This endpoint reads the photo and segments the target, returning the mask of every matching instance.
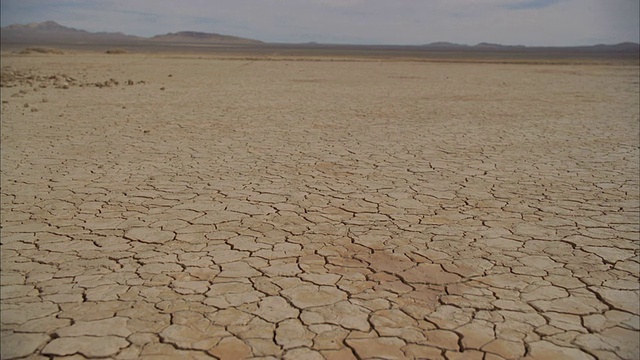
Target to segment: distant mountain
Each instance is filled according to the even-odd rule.
[[[609,45],[610,44],[604,44],[581,46],[564,46],[560,47],[546,46],[505,45],[493,43],[481,42],[473,46],[448,42],[434,42],[420,46],[426,49],[441,50],[453,50],[486,51],[508,51],[529,50],[533,51],[537,50],[580,51],[603,52],[636,52],[640,51],[640,44],[631,42],[622,43]]]
[[[448,50],[446,49],[455,50],[461,50],[465,49],[472,50],[497,50],[516,49],[520,49],[525,48],[525,46],[519,45],[504,45],[492,43],[483,42],[472,46],[468,45],[454,43],[448,42],[433,42],[422,46],[426,48]]]
[[[456,49],[467,48],[470,46],[466,45],[448,42],[434,42],[427,44],[426,44],[422,46],[428,48],[441,49]]]
[[[81,32],[86,34],[86,31],[76,29],[63,26],[53,21],[45,21],[47,22],[36,23],[32,23],[24,25],[18,24],[11,25],[4,28],[3,27],[3,31],[17,31],[21,32],[34,31],[55,31],[76,33]]]
[[[183,32],[171,33],[163,35],[158,35],[150,38],[151,41],[164,42],[173,42],[196,43],[208,43],[231,44],[261,44],[262,42],[257,40],[213,33],[209,33],[189,31],[181,31]]]
[[[592,46],[592,48],[599,49],[605,49],[615,51],[633,51],[640,52],[640,44],[638,43],[628,42],[625,42],[621,43],[611,45],[601,44],[600,44]]]
[[[522,45],[505,45],[493,43],[482,42],[473,46],[473,48],[480,49],[493,49],[497,50],[512,49],[521,49],[526,47]]]
[[[219,34],[187,31],[156,36],[149,38],[127,35],[122,33],[98,32],[90,32],[61,25],[53,21],[40,22],[23,25],[19,24],[2,27],[0,35],[2,43],[39,44],[104,44],[108,43],[115,44],[130,44],[154,42],[181,43],[231,44],[259,44],[263,42],[255,40]]]
[[[52,21],[28,24],[24,25],[17,24],[1,28],[0,35],[2,42],[21,43],[94,43],[140,41],[139,37],[127,35],[120,33],[110,33],[106,32],[94,33],[64,26]]]
[[[38,23],[12,25],[0,28],[0,41],[4,44],[37,45],[60,44],[112,44],[116,45],[158,44],[213,45],[217,44],[228,45],[259,45],[264,43],[257,40],[221,34],[190,31],[185,31],[149,37],[141,37],[128,35],[118,32],[91,32],[64,26],[52,21],[47,21]],[[520,52],[527,53],[540,51],[594,53],[601,54],[623,54],[627,56],[637,56],[640,52],[640,44],[629,42],[610,45],[602,44],[590,46],[578,46],[562,47],[507,45],[483,42],[472,46],[447,42],[434,42],[429,44],[408,47],[437,51],[504,52]],[[281,44],[279,45],[296,46],[326,47],[332,45],[319,43],[311,42],[303,44]],[[379,45],[376,47],[394,47],[394,45]],[[344,45],[351,46],[367,47],[367,45]]]

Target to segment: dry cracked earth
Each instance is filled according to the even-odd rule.
[[[1,171],[1,359],[393,359],[637,359],[639,355],[639,70],[637,66],[587,65],[436,63],[392,61],[263,61],[132,54],[114,56],[76,53],[63,55],[3,55]]]

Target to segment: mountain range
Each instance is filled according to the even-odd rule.
[[[41,23],[17,24],[0,28],[0,37],[3,44],[121,44],[125,45],[146,44],[178,44],[241,45],[267,45],[259,40],[220,34],[190,31],[185,31],[149,37],[142,37],[129,35],[118,32],[91,32],[64,26],[52,21],[39,22]],[[604,44],[588,46],[560,47],[530,47],[519,45],[506,45],[487,43],[480,43],[476,45],[465,45],[447,42],[434,42],[432,43],[409,47],[445,51],[523,51],[541,49],[564,49],[576,51],[640,53],[640,44],[630,42],[611,45]],[[323,47],[327,44],[308,43],[298,45],[306,47]]]
[[[597,51],[640,51],[640,44],[631,42],[626,42],[615,44],[602,44],[582,46],[567,46],[561,47],[539,46],[510,45],[506,45],[483,42],[475,45],[466,45],[447,42],[436,42],[423,45],[422,47],[434,49],[467,50],[519,50],[552,49],[582,50]]]
[[[239,44],[250,45],[261,44],[261,41],[239,37],[210,33],[187,31],[154,36],[149,38],[129,35],[118,32],[90,32],[61,25],[53,21],[47,21],[42,23],[18,24],[2,27],[0,36],[3,43],[30,43],[53,44],[89,44],[122,43],[158,42],[169,43],[195,43],[218,44]]]

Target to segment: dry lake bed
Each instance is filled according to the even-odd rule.
[[[103,54],[80,52],[55,55],[2,53],[1,188],[1,359],[243,359],[637,359],[639,355],[639,217],[639,69],[637,64],[497,63],[357,59],[216,57],[173,54]]]

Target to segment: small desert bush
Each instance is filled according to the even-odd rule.
[[[105,52],[108,54],[123,54],[127,53],[127,51],[123,49],[110,49]]]
[[[30,54],[34,53],[49,54],[65,54],[62,50],[54,48],[38,47],[30,47],[18,52],[21,54]]]

